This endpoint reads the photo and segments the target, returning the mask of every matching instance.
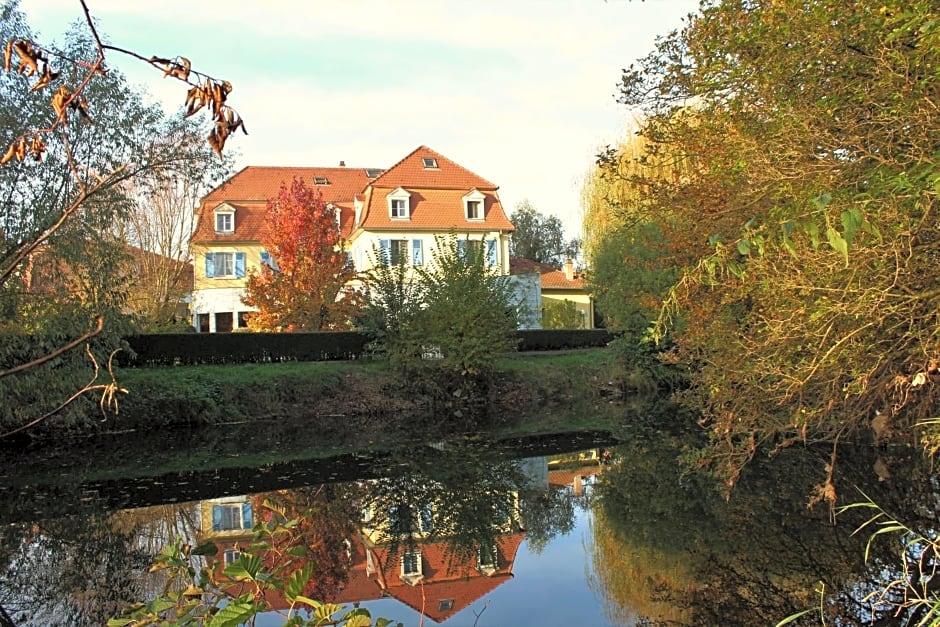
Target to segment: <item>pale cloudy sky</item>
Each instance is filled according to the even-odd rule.
[[[335,166],[343,159],[349,167],[389,167],[423,143],[496,184],[508,212],[526,197],[541,212],[560,216],[570,237],[580,235],[582,182],[599,147],[617,141],[624,133],[632,114],[613,100],[622,69],[651,50],[656,37],[682,25],[682,18],[697,8],[697,0],[312,0],[293,2],[282,0],[160,0],[87,0],[102,35],[111,43],[148,56],[188,56],[194,68],[235,85],[228,102],[243,116],[250,135],[231,138],[227,147],[238,152],[237,165]],[[55,40],[82,12],[78,0],[21,0],[21,8],[44,41]],[[182,104],[186,88],[139,61],[113,54],[109,61],[173,110]]]

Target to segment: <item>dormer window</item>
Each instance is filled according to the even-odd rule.
[[[474,189],[463,197],[465,216],[468,221],[480,221],[484,220],[484,205],[485,195],[478,190]]]
[[[402,188],[398,188],[388,195],[389,218],[396,220],[406,220],[410,219],[410,194]]]
[[[315,176],[314,179],[314,184],[319,186],[324,185],[329,185],[329,181],[327,177]]]
[[[234,232],[234,209],[226,205],[225,205],[215,210],[215,232],[229,234]]]
[[[423,165],[425,169],[438,169],[438,164],[436,159],[431,157],[426,157],[422,159]]]

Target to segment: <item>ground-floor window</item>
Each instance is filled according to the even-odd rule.
[[[210,333],[210,314],[206,313],[201,313],[197,315],[197,328],[198,332],[203,333]]]
[[[248,328],[248,320],[250,317],[252,312],[242,311],[237,313],[238,319],[238,328]]]
[[[215,332],[231,332],[233,329],[233,312],[217,312],[215,315]]]

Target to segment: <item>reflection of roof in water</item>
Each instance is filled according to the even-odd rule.
[[[505,534],[500,537],[498,567],[489,575],[484,574],[473,564],[450,565],[447,542],[429,542],[416,544],[415,550],[420,551],[422,559],[422,579],[413,586],[401,579],[400,557],[396,555],[389,556],[388,550],[381,546],[373,548],[375,563],[380,564],[388,560],[383,574],[386,588],[384,596],[395,598],[434,622],[440,623],[461,611],[512,578],[512,568],[519,548],[525,536],[523,532]],[[357,562],[350,573],[350,582],[340,593],[334,602],[347,603],[369,599],[353,598],[352,591],[361,589],[362,583],[353,581],[353,569],[358,577],[366,577],[365,556],[356,555]],[[367,578],[376,591],[380,589],[379,574]],[[361,568],[358,559],[363,559]]]

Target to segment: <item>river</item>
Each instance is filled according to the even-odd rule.
[[[840,511],[823,502],[808,506],[831,458],[831,450],[796,447],[753,461],[730,493],[678,460],[687,453],[688,438],[669,430],[635,429],[620,434],[584,433],[493,440],[480,435],[337,453],[326,457],[256,458],[250,442],[234,443],[206,432],[179,433],[150,442],[134,441],[133,435],[75,443],[55,451],[9,453],[0,478],[0,625],[103,625],[135,601],[148,602],[162,593],[167,571],[147,572],[156,555],[177,538],[192,546],[215,546],[215,556],[190,558],[220,577],[225,567],[247,557],[254,526],[283,517],[294,522],[288,544],[301,547],[314,568],[303,594],[411,625],[469,626],[770,625],[801,611],[812,610],[793,624],[833,625],[863,624],[890,615],[894,609],[870,596],[894,577],[924,578],[900,569],[901,543],[888,535],[869,545],[870,531],[854,532],[874,510],[863,507]],[[870,499],[916,531],[935,534],[939,485],[919,454],[846,445],[839,450],[835,487],[841,505]],[[282,593],[264,597],[272,609],[259,617],[256,625],[282,625],[290,603]],[[274,568],[268,554],[258,563]]]

